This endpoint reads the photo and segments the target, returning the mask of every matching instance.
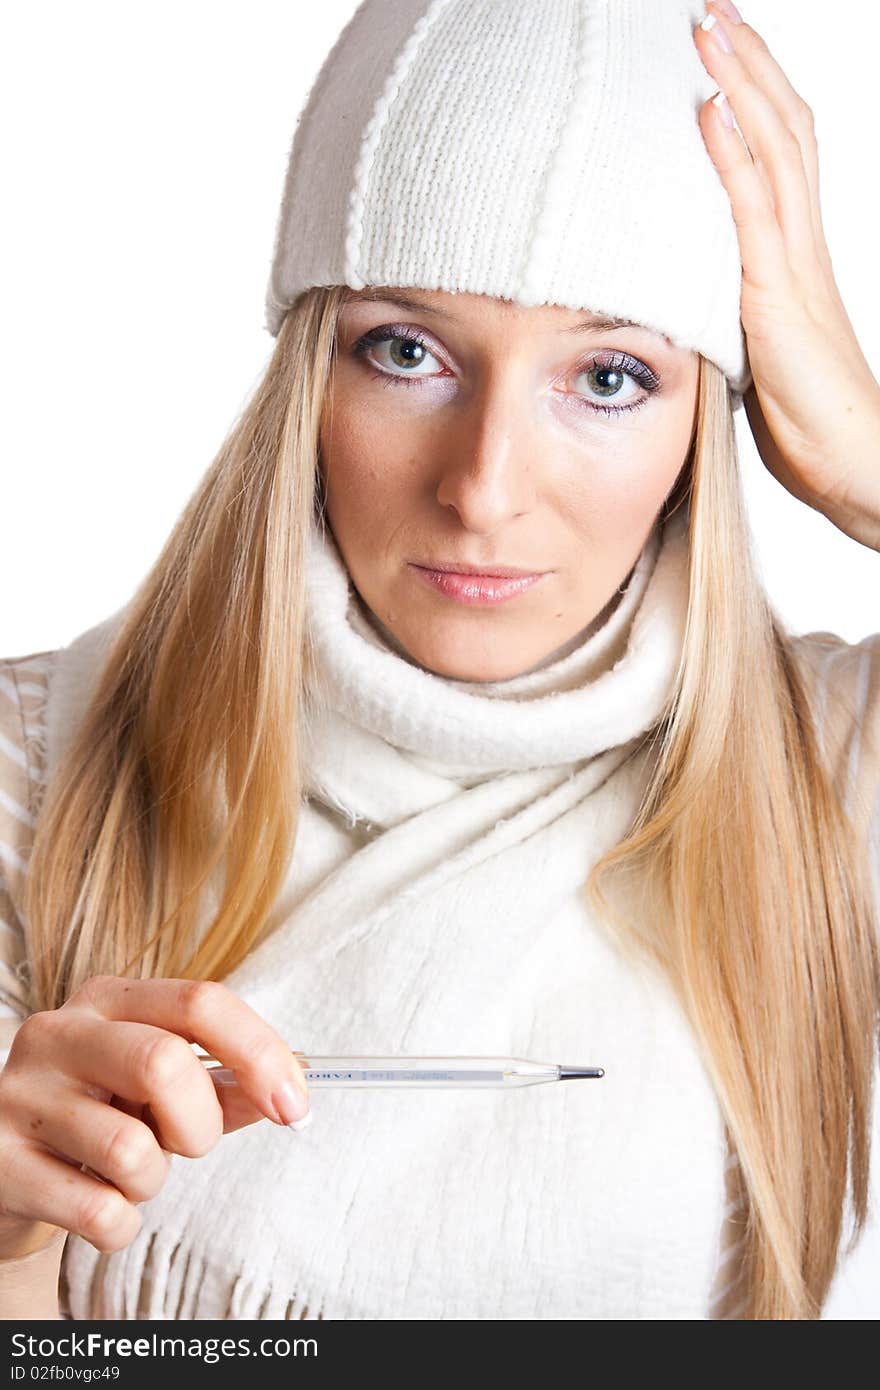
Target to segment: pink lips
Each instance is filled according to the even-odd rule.
[[[433,570],[413,565],[414,570],[425,582],[456,601],[471,605],[486,605],[506,601],[525,591],[547,575],[540,573],[506,577],[499,575],[463,573]]]

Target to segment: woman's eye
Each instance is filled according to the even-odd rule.
[[[659,380],[645,364],[626,354],[616,353],[587,365],[579,370],[574,378],[575,382],[582,381],[586,388],[584,392],[574,391],[575,396],[583,395],[585,404],[592,409],[611,414],[639,408],[660,385]]]
[[[379,366],[383,372],[392,378],[435,375],[438,367],[442,370],[443,365],[429,349],[423,338],[417,333],[380,328],[363,335],[354,345],[355,353],[365,358],[369,363]]]
[[[586,383],[586,393],[591,394],[594,401],[600,401],[618,405],[626,403],[638,396],[638,390],[631,375],[620,368],[614,368],[600,363],[584,369],[577,374],[574,381]]]
[[[647,365],[627,353],[609,352],[579,368],[572,379],[576,382],[582,381],[585,388],[561,393],[566,402],[573,401],[576,407],[612,416],[640,408],[660,386],[660,380]],[[369,331],[354,343],[352,353],[362,358],[384,385],[406,384],[444,374],[444,365],[430,349],[426,340],[419,330],[385,325]]]

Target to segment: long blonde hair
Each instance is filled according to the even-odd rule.
[[[594,867],[587,884],[598,911],[610,911],[600,880],[637,870],[654,906],[652,932],[624,921],[630,943],[667,971],[702,1049],[742,1168],[747,1200],[748,1318],[817,1318],[834,1270],[849,1188],[859,1233],[867,1212],[873,1067],[880,1000],[880,967],[865,858],[820,759],[806,686],[752,564],[727,384],[719,369],[702,359],[697,417],[689,460],[666,506],[690,504],[690,593],[683,661],[668,713],[655,732],[656,754],[649,790],[628,836]],[[319,434],[345,286],[309,290],[287,314],[266,372],[130,604],[89,703],[51,779],[37,822],[22,906],[29,924],[33,1008],[57,1008],[84,979],[99,973],[222,979],[244,958],[261,932],[290,864],[302,796],[297,719],[309,664],[304,619],[304,561],[308,527],[319,497]],[[200,893],[219,864],[225,874],[218,909],[199,927]]]

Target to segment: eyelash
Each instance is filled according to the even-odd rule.
[[[611,416],[638,409],[660,388],[660,380],[648,366],[628,354],[617,351],[596,353],[576,369],[576,376],[596,367],[607,370],[624,371],[636,380],[648,394],[637,401],[614,407],[581,399],[579,403],[596,412]],[[431,352],[430,344],[420,331],[399,326],[381,326],[368,331],[354,343],[352,353],[363,360],[371,376],[385,385],[400,385],[407,387],[417,384],[419,378],[395,374],[373,365],[366,356],[368,349],[375,345],[392,341],[413,341]]]

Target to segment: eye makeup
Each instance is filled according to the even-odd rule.
[[[560,393],[567,399],[571,397],[578,408],[585,408],[610,416],[619,415],[639,408],[661,389],[661,379],[648,365],[630,354],[622,351],[596,350],[576,366],[573,373],[575,377],[597,372],[628,376],[640,386],[645,394],[635,400],[616,405],[609,405],[585,398],[579,391]],[[352,355],[366,366],[371,376],[383,385],[401,385],[405,388],[416,386],[426,380],[442,379],[443,373],[392,372],[375,364],[368,354],[373,347],[387,343],[398,342],[418,345],[429,355],[436,357],[426,336],[420,329],[403,325],[390,324],[377,326],[360,336],[351,347]]]

